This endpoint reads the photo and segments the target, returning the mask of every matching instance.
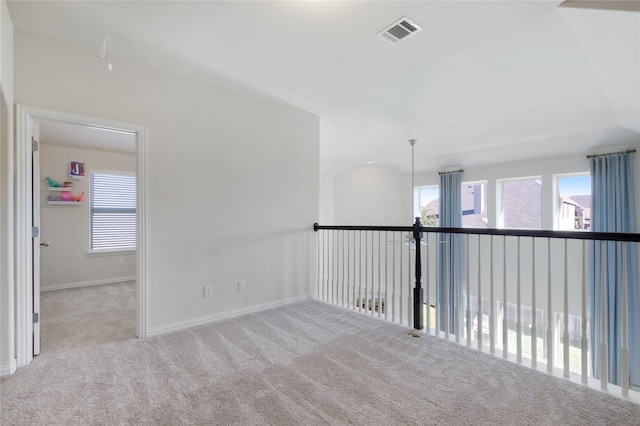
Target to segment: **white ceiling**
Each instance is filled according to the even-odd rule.
[[[119,130],[102,128],[49,120],[40,120],[39,125],[40,143],[48,145],[61,146],[84,149],[88,149],[133,154],[135,153],[135,133]]]
[[[468,166],[535,157],[580,153],[608,145],[616,146],[640,143],[640,12],[559,8],[560,0],[502,1],[235,1],[231,2],[141,1],[113,2],[82,1],[8,2],[15,29],[35,33],[97,53],[107,32],[107,9],[110,14],[110,31],[113,50],[113,72],[118,72],[118,62],[131,60],[208,83],[292,105],[318,115],[321,121],[321,160],[323,168],[337,170],[369,160],[406,172],[410,169],[410,138],[416,138],[416,169],[420,171],[460,165]],[[375,34],[404,15],[424,27],[421,32],[393,46]]]

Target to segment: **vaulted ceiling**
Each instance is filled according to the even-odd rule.
[[[318,115],[321,121],[321,160],[323,168],[336,170],[370,161],[406,172],[410,167],[409,139],[416,138],[416,169],[422,171],[457,165],[465,166],[573,153],[585,153],[598,147],[640,144],[640,11],[560,7],[560,1],[534,0],[524,1],[239,1],[230,2],[144,1],[111,2],[87,1],[9,1],[9,7],[15,30],[38,34],[97,54],[106,35],[109,15],[113,73],[118,72],[118,61],[134,61],[198,80],[300,108]],[[424,29],[393,45],[376,34],[404,15]]]

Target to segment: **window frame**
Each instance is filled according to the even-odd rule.
[[[426,190],[435,191],[437,194],[434,199],[438,199],[438,204],[440,201],[440,186],[436,184],[437,185],[428,185],[418,186],[414,187],[414,216],[412,220],[416,217],[422,217],[422,209],[421,202],[422,198],[421,196],[422,190]],[[439,220],[439,208],[435,215]],[[422,226],[426,227],[431,226],[422,222]]]
[[[124,171],[100,170],[90,170],[89,175],[89,229],[89,253],[94,254],[125,253],[135,252],[137,248],[137,177],[134,172]],[[94,213],[109,213],[116,214],[121,213],[129,215],[133,212],[134,220],[133,246],[129,245],[125,246],[99,247],[94,247]],[[113,176],[123,178],[133,178],[133,199],[135,207],[133,209],[129,207],[117,208],[108,208],[102,207],[94,208],[95,199],[94,176],[96,175]],[[131,187],[131,181],[126,185]],[[130,191],[127,195],[131,196]]]

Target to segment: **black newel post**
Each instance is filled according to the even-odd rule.
[[[420,250],[421,246],[421,234],[420,230],[421,226],[420,217],[416,217],[413,226],[413,236],[415,243],[415,284],[413,297],[414,303],[414,329],[423,329],[423,289],[421,283],[421,254]]]

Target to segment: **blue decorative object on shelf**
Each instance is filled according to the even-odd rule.
[[[60,183],[59,183],[48,177],[44,178],[46,179],[50,187],[59,187],[61,186]]]

